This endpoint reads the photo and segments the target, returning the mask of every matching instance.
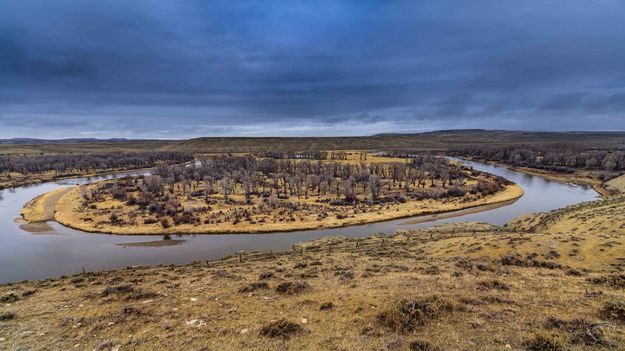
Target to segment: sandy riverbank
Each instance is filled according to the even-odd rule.
[[[23,208],[21,212],[22,217],[29,223],[34,223],[54,220],[54,216],[57,204],[62,196],[73,189],[70,187],[65,188],[60,188],[47,193],[45,193],[29,201]]]

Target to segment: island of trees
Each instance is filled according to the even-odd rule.
[[[409,158],[385,157],[363,153],[338,152],[297,154],[276,153],[259,155],[216,155],[197,160],[192,164],[179,165],[157,164],[150,175],[127,177],[80,187],[63,196],[57,207],[57,221],[82,230],[126,234],[187,233],[267,232],[342,226],[426,213],[440,212],[507,200],[520,196],[523,191],[503,178],[473,170],[443,158],[431,156],[416,156]]]

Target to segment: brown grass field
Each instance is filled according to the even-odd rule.
[[[333,237],[302,244],[282,253],[250,252],[228,256],[219,261],[195,262],[180,266],[132,267],[123,270],[95,272],[34,282],[0,285],[0,343],[2,349],[191,350],[574,350],[615,350],[625,348],[625,277],[622,272],[625,261],[625,229],[620,225],[606,230],[591,224],[576,232],[555,230],[561,223],[557,220],[548,230],[531,232],[510,226],[499,228],[488,224],[464,223],[359,239]],[[577,214],[612,220],[613,213],[603,209],[607,200],[623,206],[623,198],[614,198],[569,210],[573,216]]]
[[[359,150],[419,149],[442,150],[452,147],[467,145],[491,145],[496,146],[526,144],[567,144],[603,146],[624,145],[625,133],[621,132],[539,132],[480,130],[452,130],[410,134],[387,134],[357,137],[210,137],[185,140],[173,140],[109,141],[55,144],[40,144],[0,145],[0,154],[51,153],[72,153],[107,151],[150,151],[154,150],[173,151],[182,151],[196,153],[217,153],[230,152],[328,150]]]

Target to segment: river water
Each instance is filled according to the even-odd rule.
[[[126,236],[87,233],[67,228],[55,222],[48,222],[52,230],[42,233],[32,233],[22,230],[18,220],[20,211],[24,204],[38,195],[58,188],[98,181],[112,176],[73,179],[5,190],[0,193],[0,283],[27,279],[32,280],[80,272],[83,268],[88,271],[126,267],[131,265],[178,264],[196,260],[217,259],[237,251],[272,250],[276,251],[288,249],[294,244],[327,236],[363,237],[382,232],[390,234],[397,229],[412,229],[444,223],[468,221],[481,221],[501,225],[515,217],[526,213],[546,211],[576,203],[595,199],[599,196],[592,188],[548,180],[542,177],[524,174],[501,167],[466,161],[460,161],[479,170],[502,176],[520,185],[526,191],[523,197],[507,205],[482,212],[468,213],[461,211],[454,217],[444,215],[407,218],[341,228],[265,234],[188,235],[174,236],[168,241],[163,241],[162,235]],[[426,222],[414,223],[416,218]]]

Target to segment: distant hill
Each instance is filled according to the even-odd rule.
[[[547,132],[465,129],[463,130],[448,130],[411,134],[387,133],[368,136],[344,137],[206,137],[181,140],[86,139],[71,139],[53,140],[31,139],[25,138],[0,140],[0,154],[15,153],[53,153],[115,151],[143,151],[156,150],[198,153],[273,151],[338,150],[373,149],[379,150],[419,149],[442,150],[465,145],[490,145],[495,146],[529,144],[574,144],[587,147],[611,147],[616,146],[625,147],[625,132],[585,132],[581,131],[561,132]]]
[[[49,144],[61,144],[84,143],[111,142],[118,142],[129,141],[129,139],[123,138],[98,139],[96,138],[80,138],[58,139],[48,139],[26,138],[12,138],[10,139],[0,139],[0,144],[5,145],[26,145]]]
[[[234,137],[229,138],[219,137],[212,137],[198,138],[173,142],[165,147],[166,150],[172,150],[192,152],[238,152],[280,150],[326,150],[330,149],[341,150],[366,149],[426,149],[443,150],[453,147],[471,145],[490,145],[551,144],[559,143],[601,147],[618,145],[625,146],[625,132],[533,132],[472,129],[473,130],[450,130],[409,134],[379,134],[371,136],[353,137],[274,137],[256,138]]]

